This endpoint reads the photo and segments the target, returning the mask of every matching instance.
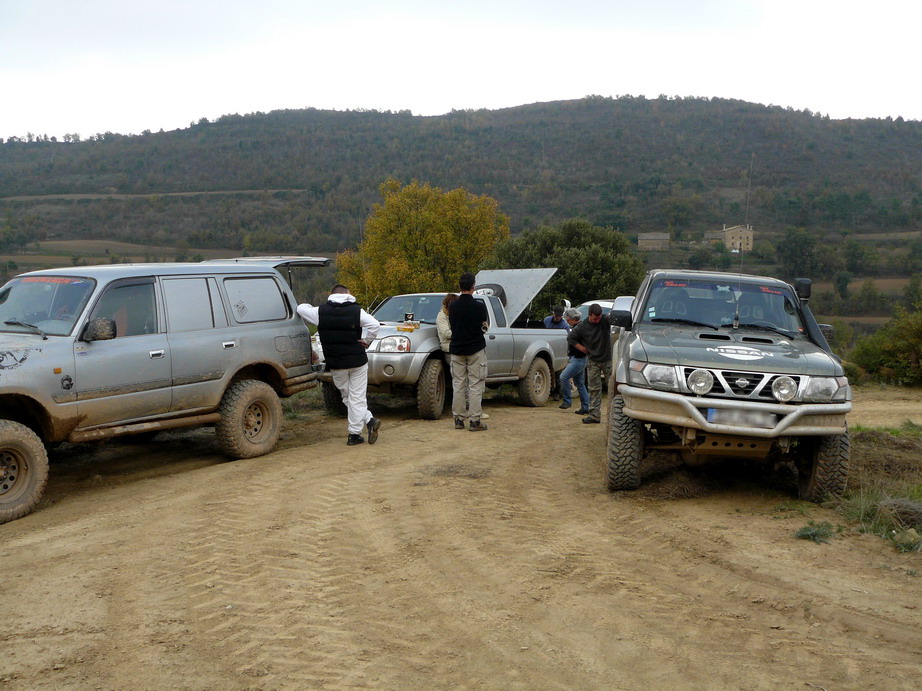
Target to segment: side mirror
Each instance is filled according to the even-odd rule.
[[[811,279],[803,278],[797,278],[794,282],[795,291],[799,298],[803,301],[809,300],[811,293],[811,289],[812,283]]]
[[[81,340],[89,342],[95,341],[110,340],[116,338],[117,334],[117,328],[114,320],[107,318],[98,318],[89,322],[83,333]]]
[[[827,342],[831,342],[834,337],[834,327],[830,324],[817,324],[820,330]]]
[[[632,326],[632,315],[630,311],[624,310],[611,310],[608,316],[610,325],[630,330]]]

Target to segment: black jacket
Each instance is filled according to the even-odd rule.
[[[483,324],[488,321],[487,309],[483,302],[474,298],[471,294],[461,293],[458,299],[450,304],[448,310],[449,321],[452,333],[449,349],[450,354],[465,355],[472,355],[486,348],[486,342],[483,329]]]
[[[590,360],[597,362],[607,362],[611,360],[610,334],[611,326],[604,317],[598,324],[592,324],[587,318],[571,329],[567,336],[568,344],[572,349],[574,343],[578,343],[587,348]]]
[[[359,341],[363,335],[360,321],[361,307],[355,302],[340,303],[328,302],[318,307],[318,333],[322,346],[327,369],[351,369],[367,364],[368,360],[365,347]]]

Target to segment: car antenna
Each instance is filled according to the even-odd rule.
[[[744,219],[744,228],[749,229],[748,218],[751,189],[752,174],[754,161],[754,152],[751,152],[751,158]],[[743,257],[744,253],[743,248],[742,233],[737,244],[737,248],[740,255],[740,259],[738,277],[738,292],[741,297],[741,279],[743,271]],[[739,325],[739,297],[735,297],[735,311],[733,321],[733,329],[738,329]]]

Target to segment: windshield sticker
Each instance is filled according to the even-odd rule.
[[[661,284],[665,287],[687,287],[688,283],[685,281],[668,280],[664,280]]]
[[[83,283],[87,282],[86,279],[81,279],[69,277],[39,276],[33,277],[25,277],[21,279],[22,282],[27,283],[39,283],[62,284],[68,284]]]
[[[764,294],[783,295],[783,291],[777,289],[765,287],[766,286],[760,286],[760,292]]]
[[[767,357],[771,358],[775,354],[745,346],[719,346],[717,347],[708,347],[706,350],[734,360],[749,361],[761,359]]]

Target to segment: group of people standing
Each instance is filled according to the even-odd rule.
[[[316,325],[327,367],[348,411],[348,445],[364,444],[363,427],[367,432],[367,443],[374,444],[377,440],[381,423],[367,408],[368,359],[366,351],[376,337],[380,323],[358,305],[346,286],[335,285],[326,303],[316,306],[306,303],[298,306],[297,312],[308,323]],[[465,272],[459,279],[459,294],[449,293],[444,299],[436,322],[440,343],[449,358],[453,390],[452,412],[455,429],[487,430],[482,403],[488,369],[485,334],[490,326],[485,303],[474,298],[475,276]],[[610,329],[602,320],[602,308],[597,304],[591,304],[584,322],[578,310],[559,306],[544,321],[546,328],[566,328],[569,362],[558,378],[562,397],[561,410],[572,406],[571,382],[576,385],[581,404],[576,413],[584,415],[583,424],[601,423],[602,384],[611,374]],[[585,370],[588,390],[583,375]]]
[[[566,329],[569,361],[559,377],[560,409],[569,409],[572,405],[572,384],[576,387],[581,406],[575,413],[586,416],[581,421],[586,424],[596,424],[601,422],[601,403],[603,383],[611,374],[610,327],[602,321],[602,307],[594,303],[589,306],[587,320],[582,321],[580,310],[573,308],[565,308],[560,305],[554,307],[551,314],[544,319],[545,328]]]

